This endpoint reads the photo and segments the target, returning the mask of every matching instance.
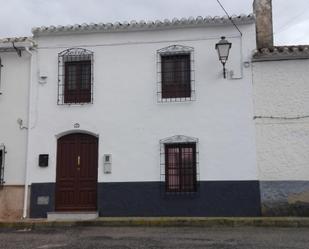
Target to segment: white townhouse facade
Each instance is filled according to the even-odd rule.
[[[39,28],[32,29],[36,43],[35,54],[35,67],[30,95],[30,113],[27,181],[30,188],[30,217],[46,217],[47,212],[68,211],[98,211],[100,216],[249,216],[260,214],[259,189],[256,164],[253,113],[251,68],[242,66],[244,61],[250,61],[251,52],[255,47],[255,35],[254,17],[250,15],[232,18],[242,31],[242,37],[227,18],[195,18],[159,22],[139,22]],[[215,47],[221,36],[225,36],[232,46],[227,66],[229,72],[227,80],[223,78],[222,69]],[[40,157],[43,163],[39,165]]]
[[[273,215],[308,215],[307,130],[306,117],[308,89],[306,85],[307,47],[273,47],[271,0],[254,1],[254,15],[233,16],[232,21],[239,27],[239,32],[227,17],[188,18],[159,21],[78,25],[34,28],[32,38],[14,38],[0,40],[1,75],[0,88],[0,218],[43,218],[65,212],[83,212],[103,216],[250,216]],[[226,78],[216,52],[216,45],[223,36],[232,45],[226,65]]]
[[[233,21],[240,27],[241,36],[227,18],[193,18],[168,21],[98,24],[33,28],[34,46],[29,50],[32,54],[29,92],[30,106],[29,110],[27,159],[24,167],[26,184],[25,199],[24,217],[47,217],[48,212],[73,211],[95,211],[101,216],[253,216],[260,215],[260,198],[256,161],[253,114],[251,69],[248,65],[255,45],[255,34],[254,15],[233,17]],[[228,73],[227,78],[223,79],[222,70],[215,46],[223,35],[232,45],[227,65]],[[11,166],[5,162],[5,171]]]

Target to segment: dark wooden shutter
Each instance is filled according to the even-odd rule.
[[[64,103],[84,103],[91,102],[91,61],[75,61],[71,62],[65,62],[65,80]]]
[[[188,54],[181,54],[177,55],[162,55],[161,58],[162,85],[162,98],[172,98],[191,97],[191,76],[190,55]]]
[[[195,192],[197,187],[196,180],[196,143],[185,143],[183,144],[165,144],[165,161],[166,169],[165,167],[166,181],[166,192]]]

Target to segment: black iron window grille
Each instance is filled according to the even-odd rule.
[[[195,84],[194,61],[194,49],[190,47],[178,45],[173,45],[168,47],[161,49],[157,51],[157,94],[158,102],[175,102],[188,101],[195,100]]]
[[[79,48],[72,48],[64,51],[58,54],[58,104],[78,104],[93,103],[93,52],[85,49]]]
[[[5,147],[2,143],[0,146],[0,185],[3,185],[5,183],[4,180],[4,170],[5,160],[5,156],[6,150],[5,152]]]
[[[161,178],[162,186],[164,186],[164,193],[169,194],[193,194],[198,192],[199,180],[198,153],[198,139],[184,136],[175,136],[160,141],[160,157],[161,165],[160,169],[161,173]]]

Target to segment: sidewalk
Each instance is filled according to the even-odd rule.
[[[0,228],[28,229],[43,228],[62,227],[85,226],[117,226],[121,227],[126,226],[137,226],[160,227],[190,226],[195,227],[215,227],[219,226],[232,227],[250,226],[257,227],[309,227],[309,217],[248,217],[244,218],[234,217],[112,217],[114,218],[107,217],[104,217],[93,220],[85,221],[47,221],[47,219],[30,219],[11,221],[0,221]]]

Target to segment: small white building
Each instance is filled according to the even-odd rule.
[[[1,39],[0,42],[0,219],[16,218],[20,218],[22,214],[24,193],[27,138],[27,134],[29,99],[28,95],[29,90],[31,59],[29,48],[33,47],[33,42],[27,38],[15,38],[11,39]]]
[[[257,159],[260,183],[262,210],[264,215],[294,215],[309,216],[309,210],[309,124],[309,86],[308,82],[309,74],[309,46],[285,46],[269,49],[261,49],[254,54],[253,76],[255,112],[254,116],[256,125]]]
[[[273,40],[271,0],[264,0],[263,6],[268,6],[266,13],[262,8],[256,7],[257,42],[257,49],[253,55],[253,66],[254,117],[256,128],[257,163],[259,171],[262,216],[285,216],[290,215],[309,216],[309,172],[308,168],[309,162],[309,86],[308,82],[309,74],[308,68],[309,64],[309,46],[273,46]]]

